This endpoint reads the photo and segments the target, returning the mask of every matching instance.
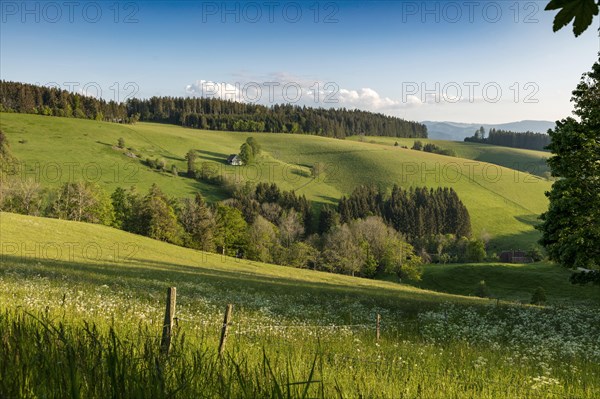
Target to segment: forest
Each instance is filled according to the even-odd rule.
[[[464,142],[469,142],[489,144],[501,146],[526,149],[542,151],[547,151],[546,147],[551,144],[551,139],[548,134],[528,132],[518,132],[499,130],[492,128],[488,131],[488,136],[486,137],[485,129],[482,127],[477,130],[473,136],[464,138]]]
[[[143,121],[173,124],[192,128],[227,131],[286,133],[308,134],[339,138],[361,134],[375,136],[386,136],[412,138],[427,138],[427,129],[425,125],[391,116],[358,110],[317,108],[275,104],[269,107],[262,105],[224,100],[214,98],[154,97],[147,99],[129,99],[123,103],[103,100],[57,88],[5,81],[0,81],[0,112],[14,112],[79,118],[122,123],[132,123]]]

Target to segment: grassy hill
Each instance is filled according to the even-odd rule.
[[[61,397],[169,397],[179,398],[194,397],[394,397],[400,391],[406,397],[438,397],[441,391],[456,398],[494,399],[498,397],[539,398],[570,397],[593,398],[598,396],[598,317],[597,310],[580,307],[550,309],[506,304],[497,307],[489,300],[439,293],[391,282],[370,280],[246,261],[182,248],[99,225],[0,213],[0,328],[3,332],[0,361],[0,397],[45,397],[58,393]],[[165,287],[177,286],[177,328],[170,357],[160,353],[160,334],[163,323]],[[217,355],[224,306],[229,302],[235,306],[225,356]],[[548,296],[562,294],[565,300],[586,298],[588,294],[576,295],[557,280]],[[375,341],[375,314],[382,315],[382,339]],[[515,279],[514,286],[523,289],[530,283]],[[539,277],[550,276],[554,271],[540,268]],[[461,279],[450,280],[456,290],[461,290]],[[425,272],[425,285],[432,269]]]
[[[358,321],[370,318],[376,308],[385,308],[391,311],[412,312],[447,301],[466,304],[486,304],[485,300],[427,291],[403,284],[359,278],[336,274],[266,264],[197,251],[172,245],[105,226],[0,212],[0,240],[3,260],[2,277],[9,280],[20,273],[22,263],[28,263],[27,269],[31,276],[53,280],[58,284],[67,281],[82,286],[130,287],[135,294],[156,293],[162,295],[166,287],[177,286],[184,301],[201,296],[214,305],[228,302],[250,312],[259,312],[265,298],[278,298],[279,303],[271,303],[283,318],[292,318],[294,310],[286,307],[293,301],[297,306],[320,307],[319,318],[340,321]],[[365,313],[344,315],[337,307],[327,305],[341,302],[357,302],[365,305]],[[303,317],[310,318],[310,311]],[[354,320],[343,320],[347,317]]]
[[[500,263],[468,264],[426,265],[422,280],[416,285],[425,289],[462,295],[473,295],[476,285],[483,279],[486,283],[492,296],[499,299],[529,303],[533,292],[538,287],[544,288],[548,303],[559,306],[571,303],[594,303],[600,306],[600,291],[597,287],[587,286],[578,286],[569,283],[569,276],[571,272],[558,265],[545,262],[531,264],[506,264]]]
[[[302,135],[280,134],[252,134],[264,148],[264,154],[257,164],[241,168],[225,165],[227,155],[237,152],[241,143],[251,134],[187,129],[175,126],[145,123],[122,125],[94,121],[3,113],[0,117],[0,127],[8,136],[14,153],[26,166],[23,176],[39,177],[43,184],[56,186],[62,181],[85,178],[96,181],[110,191],[117,187],[136,185],[144,191],[155,181],[168,195],[189,196],[199,189],[211,202],[225,197],[220,188],[186,178],[152,170],[115,148],[118,138],[123,137],[127,147],[132,147],[141,158],[163,158],[183,172],[186,168],[184,154],[192,148],[199,153],[198,163],[209,162],[221,174],[247,181],[274,181],[283,188],[304,194],[318,206],[324,203],[335,203],[341,195],[348,194],[359,184],[374,184],[388,190],[396,183],[402,186],[452,186],[470,211],[475,236],[486,234],[492,237],[491,246],[497,249],[526,248],[537,240],[538,235],[533,226],[538,215],[546,209],[547,203],[544,193],[552,183],[538,177],[486,162],[407,150],[385,144],[375,144]],[[315,179],[310,176],[310,167],[316,163],[325,164],[325,173]]]
[[[394,145],[397,141],[400,146],[406,146],[411,148],[415,140],[419,140],[424,143],[433,143],[444,149],[453,150],[457,157],[499,165],[522,172],[542,177],[546,177],[549,172],[549,168],[546,161],[551,154],[548,152],[524,149],[505,147],[486,144],[455,141],[424,139],[410,139],[387,137],[368,137],[354,136],[347,139],[351,140],[379,144]]]

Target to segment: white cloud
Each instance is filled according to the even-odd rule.
[[[417,96],[409,95],[403,101],[383,96],[371,88],[362,88],[358,90],[341,88],[334,82],[327,82],[307,77],[296,76],[283,72],[276,72],[254,78],[248,75],[237,75],[238,82],[217,82],[210,80],[200,80],[185,87],[186,94],[192,96],[227,99],[242,102],[269,105],[287,103],[302,105],[322,107],[340,107],[385,113],[389,113],[423,104]]]

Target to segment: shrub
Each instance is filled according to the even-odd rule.
[[[527,251],[527,256],[531,258],[534,262],[538,262],[542,260],[543,260],[544,256],[542,251],[540,247],[536,246],[532,246],[528,252]]]
[[[475,294],[477,297],[484,298],[489,298],[490,296],[490,292],[485,280],[481,280],[477,285],[475,289]]]
[[[538,286],[533,293],[531,299],[531,304],[538,305],[540,305],[546,302],[546,293],[544,288],[540,286]]]
[[[423,145],[421,141],[415,141],[413,145],[412,149],[415,150],[419,151],[423,149]]]
[[[122,137],[118,139],[118,144],[117,142],[118,148],[122,149],[125,148],[125,142],[124,137],[123,139]]]

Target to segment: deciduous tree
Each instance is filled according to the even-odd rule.
[[[546,249],[550,259],[570,268],[581,267],[587,269],[600,269],[600,81],[600,59],[593,67],[591,72],[584,74],[573,94],[574,113],[580,120],[570,117],[557,122],[557,127],[549,133],[552,139],[549,148],[554,155],[547,160],[553,175],[558,178],[547,195],[550,201],[548,211],[541,215],[542,224],[538,227],[542,233],[541,243]]]

